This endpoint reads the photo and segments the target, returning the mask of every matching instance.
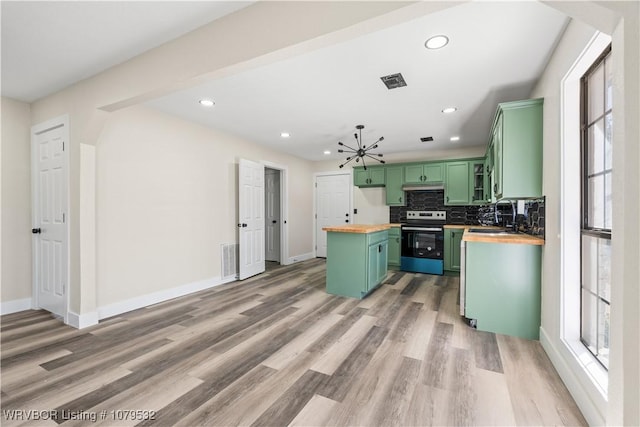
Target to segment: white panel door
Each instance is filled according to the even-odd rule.
[[[348,174],[342,174],[338,175],[316,176],[316,257],[326,257],[327,249],[327,239],[326,232],[321,229],[328,226],[344,225],[351,222],[350,211],[351,176]]]
[[[240,158],[239,167],[239,246],[240,261],[239,270],[239,279],[242,280],[265,271],[265,235],[264,202],[265,196],[264,165]]]
[[[265,219],[266,239],[265,260],[280,262],[280,171],[272,169],[267,169],[265,173],[265,198],[266,206]]]
[[[67,206],[66,163],[65,156],[67,127],[61,126],[51,130],[33,134],[34,190],[34,215],[34,227],[32,231],[34,238],[34,269],[36,289],[37,306],[62,317],[66,317],[68,284],[68,254],[66,206]]]

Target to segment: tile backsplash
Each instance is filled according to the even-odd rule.
[[[475,225],[479,224],[508,226],[513,223],[513,208],[511,203],[501,203],[497,205],[491,204],[479,206],[444,206],[444,190],[429,190],[427,191],[409,191],[405,193],[406,206],[401,207],[393,206],[389,209],[390,222],[399,223],[406,220],[406,212],[416,210],[442,210],[447,212],[447,224],[466,225]],[[545,199],[541,198],[536,200],[529,200],[525,202],[524,218],[520,217],[519,220],[523,223],[527,233],[544,237],[545,215]]]
[[[447,211],[447,224],[470,225],[478,224],[478,212],[479,206],[444,206],[444,190],[428,190],[426,191],[406,191],[405,196],[406,206],[400,207],[390,207],[390,222],[395,223],[403,222],[406,218],[406,211],[434,210]]]

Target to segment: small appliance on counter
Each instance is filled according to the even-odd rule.
[[[446,211],[408,211],[406,220],[401,227],[401,270],[403,271],[442,275],[444,271],[444,226],[446,222]]]

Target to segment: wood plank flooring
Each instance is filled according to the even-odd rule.
[[[1,317],[1,425],[22,425],[215,426],[281,426],[556,425],[587,425],[578,409],[538,342],[473,330],[457,315],[459,278],[392,272],[383,286],[362,301],[325,294],[325,261],[317,259],[288,266],[270,268],[266,273],[242,282],[236,282],[107,319],[94,327],[79,331],[63,325],[44,311],[27,311]]]

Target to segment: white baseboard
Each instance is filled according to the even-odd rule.
[[[545,329],[540,327],[540,342],[542,346],[579,408],[589,425],[606,425],[604,416],[598,409],[591,398],[588,391],[585,389],[565,358],[550,338]]]
[[[104,306],[98,308],[97,315],[100,320],[138,309],[179,297],[231,282],[236,280],[235,277],[224,279],[218,277],[191,283],[177,287],[129,299]]]
[[[23,299],[13,300],[0,303],[0,315],[10,314],[31,309],[32,307],[32,302],[31,298],[25,298]]]
[[[97,311],[81,314],[82,315],[69,311],[67,318],[67,324],[78,329],[82,329],[88,327],[98,324],[99,319]]]
[[[309,253],[303,254],[291,257],[288,260],[287,265],[307,260],[314,258],[314,254],[315,253],[311,252]]]

